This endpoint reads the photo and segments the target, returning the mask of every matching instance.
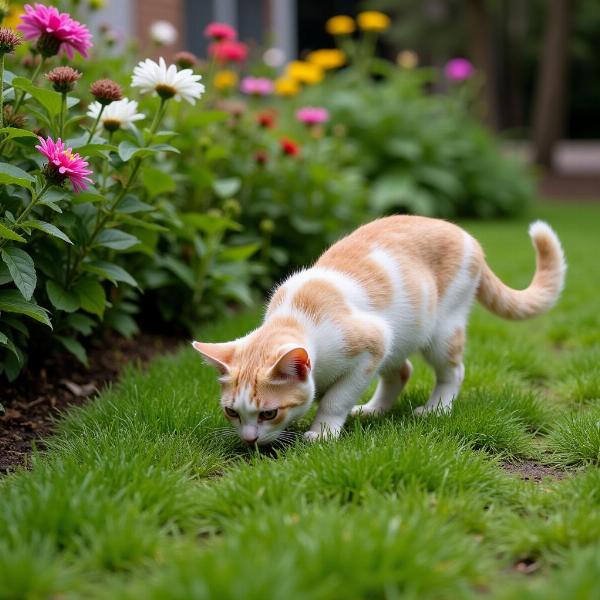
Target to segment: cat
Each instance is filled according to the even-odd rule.
[[[529,225],[529,234],[537,254],[537,268],[528,288],[519,292],[506,286],[488,267],[480,244],[463,229],[446,221],[416,216],[390,216],[366,224],[330,247],[313,266],[292,275],[273,292],[262,324],[244,337],[225,343],[193,342],[193,346],[219,373],[223,411],[242,439],[250,444],[266,444],[275,441],[290,423],[306,413],[316,399],[320,400],[315,418],[305,437],[310,440],[339,435],[348,415],[370,415],[388,412],[411,377],[412,367],[408,357],[419,350],[435,372],[436,384],[426,404],[414,410],[416,416],[435,411],[449,411],[464,379],[463,357],[467,319],[475,297],[490,311],[506,319],[526,319],[540,314],[553,307],[563,288],[566,265],[560,241],[550,226],[540,220]],[[375,376],[379,379],[373,397],[364,405],[356,404]]]

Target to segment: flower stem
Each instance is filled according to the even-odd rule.
[[[4,81],[3,82],[4,76],[4,70],[5,56],[3,52],[0,56],[0,128],[4,127],[3,101]]]
[[[91,249],[96,238],[108,221],[113,217],[114,213],[126,195],[135,180],[143,159],[138,157],[136,158],[129,176],[123,187],[113,202],[104,216],[98,220],[93,230],[87,243],[83,246],[82,251],[78,258],[75,260],[70,273],[67,278],[70,283],[77,272],[78,267],[85,258]],[[161,98],[161,103],[150,128],[150,140],[151,140],[159,125],[165,113],[167,101]]]
[[[61,101],[61,108],[59,116],[59,138],[64,140],[64,133],[65,119],[67,100],[67,93],[63,91]]]
[[[45,58],[41,56],[40,62],[35,69],[31,79],[31,83],[33,84],[37,78],[41,70],[45,60]],[[18,97],[15,102],[13,110],[13,114],[16,114],[22,103],[26,94],[27,93],[23,90]]]
[[[44,195],[49,188],[53,184],[46,182],[37,195],[33,195],[30,202],[22,211],[13,224],[12,231],[16,231],[20,224]],[[0,242],[0,248],[5,244],[7,240],[6,239]]]
[[[102,103],[100,110],[96,119],[90,131],[86,144],[90,143],[96,131],[102,115],[104,111],[106,105]]]

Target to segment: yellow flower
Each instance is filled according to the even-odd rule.
[[[227,90],[232,88],[236,86],[238,82],[238,76],[236,72],[231,70],[221,70],[216,73],[214,79],[214,86],[219,90]]]
[[[357,18],[358,25],[362,30],[367,31],[379,32],[384,31],[390,27],[390,18],[383,13],[376,11],[366,11],[359,14]]]
[[[301,61],[293,61],[287,65],[286,72],[287,76],[298,81],[299,82],[311,85],[318,83],[323,79],[324,73],[322,68],[312,63]]]
[[[282,77],[275,80],[274,84],[275,88],[275,93],[280,96],[294,96],[300,91],[300,87],[298,82],[290,77]]]
[[[397,63],[401,68],[409,70],[413,69],[418,66],[419,61],[417,53],[408,49],[403,51],[399,52],[396,59]]]
[[[1,23],[3,27],[14,29],[21,23],[21,17],[24,13],[22,5],[10,4],[9,2],[8,7],[8,12],[6,12],[4,18]]]
[[[321,49],[310,52],[307,57],[307,61],[326,70],[333,69],[343,66],[346,61],[346,56],[343,51],[336,49]]]
[[[345,35],[353,33],[355,30],[355,22],[351,17],[343,15],[338,15],[327,20],[326,25],[326,31],[332,35]]]

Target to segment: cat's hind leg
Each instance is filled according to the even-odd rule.
[[[378,384],[373,396],[366,404],[356,405],[352,408],[351,413],[353,416],[374,415],[383,414],[389,411],[406,385],[412,373],[413,369],[411,362],[406,359],[400,368],[390,368],[381,373],[379,379]]]
[[[433,368],[436,375],[436,383],[434,389],[425,405],[418,407],[414,410],[414,415],[422,415],[434,411],[447,412],[451,410],[453,401],[459,393],[464,377],[464,369],[463,358],[465,339],[465,325],[461,324],[446,330],[435,335],[429,347],[423,351],[424,357]]]

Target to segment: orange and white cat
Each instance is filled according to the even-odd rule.
[[[566,266],[559,238],[547,224],[539,221],[530,226],[529,233],[536,251],[538,265],[530,287],[519,292],[508,287],[489,269],[479,242],[459,227],[441,220],[412,216],[391,216],[364,225],[328,249],[312,267],[292,275],[273,293],[262,325],[244,337],[225,343],[192,343],[208,363],[219,369],[222,388],[221,407],[244,441],[261,444],[275,441],[289,423],[304,414],[316,399],[320,401],[314,422],[305,436],[309,439],[339,435],[348,414],[377,414],[389,411],[410,377],[413,368],[407,357],[419,350],[435,371],[436,384],[426,404],[415,409],[416,414],[450,409],[464,378],[463,356],[468,315],[475,297],[491,312],[508,319],[525,319],[545,312],[557,301],[563,286]],[[375,375],[379,381],[373,397],[365,405],[356,405]]]

